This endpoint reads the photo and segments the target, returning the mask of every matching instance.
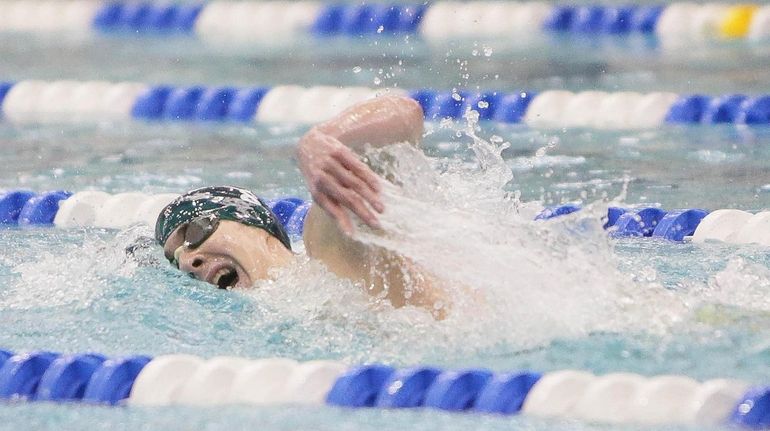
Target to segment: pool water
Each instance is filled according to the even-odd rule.
[[[430,87],[441,90],[457,88],[504,90],[545,90],[561,88],[572,90],[705,92],[715,94],[734,92],[765,93],[769,73],[765,63],[770,50],[766,43],[721,41],[671,48],[661,47],[654,39],[611,37],[596,40],[552,35],[536,40],[459,40],[432,44],[414,37],[371,39],[302,39],[291,44],[261,45],[211,45],[188,38],[87,37],[27,36],[0,34],[0,76],[5,80],[37,79],[48,80],[69,79],[82,80],[136,81],[154,83],[228,85],[331,85],[394,86],[407,89]]]
[[[409,187],[387,191],[384,224],[398,234],[385,240],[360,231],[365,241],[382,242],[449,278],[458,303],[447,321],[435,322],[425,310],[394,310],[301,256],[295,266],[251,291],[223,292],[181,274],[166,264],[158,247],[143,250],[139,258],[126,257],[125,248],[151,231],[140,225],[119,232],[99,229],[4,229],[0,237],[0,346],[13,350],[94,351],[112,355],[178,353],[341,360],[349,363],[430,364],[448,368],[485,367],[496,370],[579,368],[599,373],[625,371],[646,374],[682,374],[701,379],[731,377],[764,384],[769,371],[770,271],[767,248],[712,243],[685,244],[649,239],[608,239],[599,220],[607,205],[659,205],[665,208],[735,208],[758,211],[770,203],[770,130],[707,126],[671,127],[651,131],[535,130],[526,127],[460,123],[452,125],[428,124],[421,154],[399,145],[384,150],[402,161],[391,172]],[[231,126],[174,124],[14,125],[0,123],[1,189],[179,192],[215,183],[245,186],[268,198],[291,195],[309,199],[294,159],[295,143],[308,127],[292,124]],[[443,60],[446,50],[416,46],[415,53],[403,56],[406,71],[385,81],[405,88],[466,86],[488,88],[552,87],[722,92],[766,90],[768,74],[754,49],[726,45],[702,55],[719,60],[718,66],[688,58],[673,60],[656,51],[582,60],[568,56],[569,47],[552,47],[552,55],[529,52],[524,60],[514,49],[484,58],[472,55],[472,43]],[[381,64],[397,67],[398,59],[381,56],[371,42],[351,47],[375,53],[321,63],[312,47],[265,55],[222,53],[214,63],[184,40],[153,47],[117,39],[76,43],[69,54],[56,49],[68,42],[10,40],[16,44],[0,43],[4,58],[0,72],[9,79],[60,78],[247,84],[372,84]],[[128,429],[322,429],[593,429],[590,424],[523,417],[468,416],[431,411],[352,411],[323,407],[112,408],[40,404],[0,405],[1,427],[11,429],[97,428]],[[587,209],[549,222],[531,222],[538,207],[576,201]],[[509,74],[495,80],[485,71],[515,65]],[[151,60],[135,62],[124,55],[148,52]],[[719,56],[722,51],[745,61],[744,68]],[[640,71],[629,72],[647,56],[653,59]],[[28,49],[42,49],[48,60],[29,54]],[[465,287],[484,300],[470,302]],[[467,67],[453,61],[472,60]]]

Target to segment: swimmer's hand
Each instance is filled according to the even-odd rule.
[[[385,208],[379,197],[380,187],[379,178],[366,164],[362,162],[354,151],[334,137],[316,128],[312,128],[299,142],[297,153],[300,168],[314,201],[330,214],[336,221],[342,230],[349,235],[353,233],[353,225],[346,209],[350,210],[371,228],[379,228],[379,224],[375,211],[382,213]]]
[[[299,164],[314,201],[334,218],[341,229],[348,234],[352,234],[353,226],[346,210],[350,210],[372,228],[379,228],[376,212],[382,213],[385,209],[380,199],[380,178],[358,158],[368,146],[375,148],[398,142],[410,142],[417,145],[423,133],[424,120],[422,108],[415,100],[402,96],[380,96],[354,105],[333,118],[312,128],[299,142],[298,151]]]

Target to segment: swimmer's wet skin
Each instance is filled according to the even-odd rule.
[[[368,293],[388,299],[394,307],[413,305],[425,308],[437,318],[443,318],[451,303],[437,286],[435,277],[405,257],[381,248],[356,241],[348,211],[352,212],[373,229],[379,227],[375,213],[385,210],[379,199],[379,177],[360,160],[356,151],[362,152],[367,144],[374,147],[407,141],[417,144],[423,132],[423,112],[413,99],[397,97],[382,97],[358,104],[331,120],[313,128],[300,140],[298,151],[299,164],[315,202],[305,221],[304,242],[309,255],[322,261],[330,271],[341,277],[363,283]],[[269,278],[273,269],[289,265],[293,259],[289,238],[277,218],[259,198],[249,191],[235,187],[208,187],[187,192],[163,209],[156,223],[156,239],[163,246],[166,258],[183,272],[224,289],[251,287],[257,281]]]

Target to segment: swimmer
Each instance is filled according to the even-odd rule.
[[[384,248],[356,241],[350,212],[376,231],[380,228],[377,215],[385,210],[380,198],[381,179],[360,158],[366,147],[379,147],[398,142],[408,142],[418,145],[423,133],[423,113],[419,104],[410,98],[388,96],[365,101],[348,109],[331,120],[315,126],[300,139],[297,152],[300,169],[306,181],[314,202],[305,220],[303,239],[308,255],[323,262],[332,273],[360,284],[368,294],[388,300],[395,308],[410,305],[426,308],[438,319],[444,318],[450,304],[435,277],[409,259]],[[271,278],[276,269],[290,265],[295,261],[289,238],[282,225],[264,202],[250,191],[234,187],[208,187],[187,192],[162,209],[156,224],[155,237],[163,247],[166,258],[183,272],[223,289],[252,287],[257,281]]]

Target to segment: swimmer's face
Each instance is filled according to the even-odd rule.
[[[195,248],[184,246],[187,225],[182,225],[171,234],[164,247],[164,255],[171,260],[175,257],[180,270],[200,280],[205,281],[223,289],[235,287],[240,288],[251,287],[256,281],[268,278],[270,269],[286,265],[291,261],[292,253],[278,240],[264,230],[232,221],[222,220],[212,235]]]

